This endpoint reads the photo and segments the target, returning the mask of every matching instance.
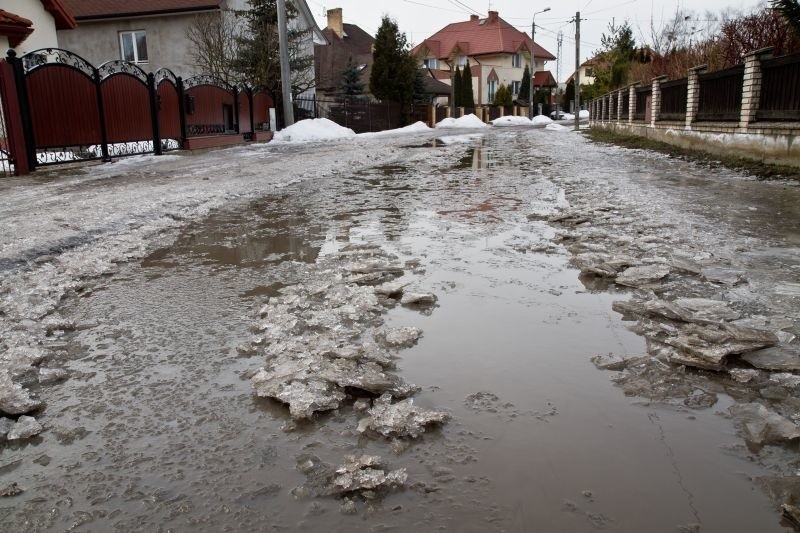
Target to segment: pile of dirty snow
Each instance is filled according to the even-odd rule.
[[[531,126],[531,121],[527,117],[519,116],[505,116],[491,121],[491,124],[496,127],[523,126]]]
[[[393,135],[415,133],[420,133],[432,131],[432,128],[423,122],[420,121],[402,128],[377,132],[359,134],[358,136],[361,138],[380,137]]]
[[[469,129],[484,128],[489,127],[484,123],[474,114],[469,114],[457,119],[451,118],[447,118],[436,124],[436,128],[457,129]]]
[[[581,110],[579,113],[579,118],[582,119],[586,119],[590,118],[590,112],[587,110]]]
[[[540,126],[544,125],[545,126],[553,123],[553,120],[548,117],[544,115],[537,115],[531,121],[534,126]]]
[[[276,133],[274,137],[274,142],[307,142],[337,140],[351,138],[356,136],[355,132],[349,128],[345,128],[325,118],[311,119],[300,121]]]
[[[565,132],[570,130],[566,127],[556,123],[550,123],[552,124],[548,124],[545,128],[547,130],[561,132]]]

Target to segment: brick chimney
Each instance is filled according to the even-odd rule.
[[[328,24],[327,28],[333,31],[339,38],[343,38],[344,33],[343,26],[343,12],[342,8],[336,8],[327,11]]]
[[[499,18],[499,12],[497,11],[489,11],[488,14],[488,21],[489,23],[496,22]]]
[[[481,18],[477,15],[471,15],[470,20],[471,22],[475,22],[479,21],[479,18]]]

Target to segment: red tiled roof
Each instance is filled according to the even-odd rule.
[[[440,59],[448,59],[455,50],[460,50],[464,55],[475,56],[503,53],[513,54],[522,50],[531,51],[531,39],[527,34],[518,30],[500,17],[497,12],[489,11],[489,18],[483,19],[472,17],[469,21],[450,24],[421,43],[412,52],[417,54],[426,49],[433,57]],[[552,54],[537,44],[534,44],[535,57],[544,60],[556,60]]]
[[[550,71],[537,71],[534,76],[534,87],[557,87],[558,84]]]
[[[187,12],[219,8],[222,0],[54,0],[64,2],[78,20],[105,18],[120,18],[132,16]]]
[[[78,25],[72,13],[65,4],[63,0],[41,0],[43,7],[53,16],[56,28],[60,30],[73,29]]]
[[[0,10],[0,35],[8,37],[9,45],[13,48],[17,47],[29,35],[33,32],[32,21],[4,10]]]

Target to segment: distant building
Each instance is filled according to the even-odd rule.
[[[535,79],[543,83],[542,87],[552,87],[556,85],[552,75],[545,71],[545,63],[557,59],[551,53],[532,41],[529,36],[501,18],[497,11],[489,11],[487,19],[474,15],[467,21],[450,24],[422,42],[411,51],[419,58],[421,65],[431,70],[434,78],[449,85],[451,78],[450,70],[469,62],[473,79],[474,100],[477,105],[492,104],[496,92],[501,84],[509,86],[515,99],[519,93],[525,66],[531,64],[531,50],[536,63],[532,70],[537,73]]]
[[[317,92],[322,95],[333,96],[340,93],[343,80],[343,73],[351,59],[361,73],[360,81],[365,85],[364,93],[368,94],[369,81],[373,62],[373,48],[375,39],[365,31],[356,25],[344,23],[342,8],[328,10],[327,15],[328,22],[327,27],[321,32],[329,44],[315,46],[315,70],[317,85]]]
[[[161,68],[169,68],[180,76],[186,77],[203,73],[192,57],[192,44],[188,38],[187,33],[198,14],[216,13],[223,17],[225,12],[249,10],[250,6],[247,0],[61,0],[72,11],[78,22],[77,29],[67,32],[59,32],[59,42],[62,47],[80,55],[96,66],[111,60],[124,60],[138,64],[148,71],[155,71]],[[293,22],[303,29],[310,30],[310,34],[301,52],[310,55],[314,53],[314,44],[326,42],[305,0],[292,0],[298,11],[298,17]]]
[[[13,48],[19,56],[40,48],[53,48],[59,46],[57,31],[75,29],[76,21],[63,0],[0,0],[0,51],[4,57],[8,48]]]
[[[601,64],[601,59],[599,56],[595,56],[582,63],[579,68],[580,76],[580,85],[594,85],[596,68]],[[574,82],[577,70],[568,78],[567,82]]]

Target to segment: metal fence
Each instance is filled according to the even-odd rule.
[[[13,175],[13,169],[8,140],[7,130],[5,120],[4,104],[1,93],[0,95],[0,177],[7,177]]]
[[[714,72],[701,74],[699,78],[699,106],[696,121],[739,121],[740,117],[743,89],[744,65],[739,65],[732,68]]]
[[[761,63],[762,75],[762,83],[759,109],[757,113],[757,120],[768,120],[795,121],[800,120],[800,54],[796,54],[765,60]]]
[[[640,87],[636,89],[636,107],[634,116],[634,120],[639,121],[644,121],[648,119],[652,94],[652,86],[647,86],[645,87]]]
[[[301,97],[294,100],[295,119],[299,120],[311,118],[326,118],[344,127],[350,128],[357,133],[377,132],[399,128],[417,121],[430,122],[430,105],[414,105],[405,112],[400,104],[394,103],[380,103],[372,102],[366,99]]]
[[[232,134],[250,136],[267,121],[272,101],[263,91],[243,86],[232,86],[206,75],[184,80],[166,68],[149,74],[135,64],[114,60],[95,67],[83,58],[67,50],[47,47],[17,58],[11,50],[6,60],[12,75],[4,75],[6,83],[14,83],[17,89],[14,111],[21,119],[24,154],[11,154],[10,159],[23,156],[31,170],[38,166],[149,153],[159,154],[180,148],[186,139],[193,136]]]
[[[660,120],[675,121],[682,121],[686,119],[687,105],[688,77],[682,79],[666,82],[661,85],[661,104],[659,118]]]

